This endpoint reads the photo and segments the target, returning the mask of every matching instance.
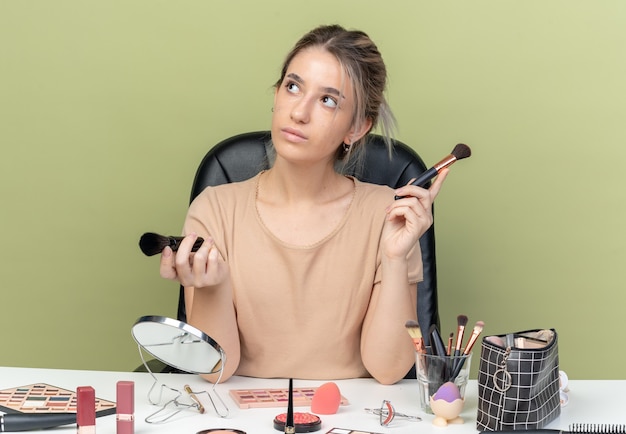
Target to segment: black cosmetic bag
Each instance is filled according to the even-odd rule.
[[[478,378],[478,402],[477,427],[478,431],[525,430],[542,428],[560,415],[559,374],[558,341],[557,332],[553,329],[526,331],[501,335],[487,336],[482,339]]]

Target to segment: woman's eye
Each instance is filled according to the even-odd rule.
[[[286,84],[286,88],[288,92],[295,93],[299,92],[299,88],[297,84],[293,82],[290,82]]]
[[[333,98],[329,96],[326,96],[322,98],[322,103],[328,107],[332,108],[336,108],[337,106],[337,101]]]

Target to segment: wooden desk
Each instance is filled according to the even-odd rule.
[[[122,380],[135,381],[135,433],[140,434],[144,433],[193,434],[203,429],[224,427],[240,429],[250,434],[275,434],[279,432],[273,428],[273,418],[286,409],[273,408],[239,409],[227,392],[231,389],[287,388],[287,380],[234,377],[227,382],[217,386],[218,392],[230,409],[230,415],[224,419],[216,416],[206,395],[199,396],[207,410],[204,415],[192,410],[185,410],[166,423],[158,425],[145,423],[144,419],[159,408],[149,404],[147,394],[154,381],[149,374],[139,373],[18,368],[0,367],[0,390],[41,382],[72,390],[79,386],[91,385],[95,388],[97,397],[114,401],[116,382]],[[431,425],[432,416],[423,414],[419,409],[416,380],[405,380],[393,386],[380,385],[374,379],[336,380],[343,395],[350,401],[349,405],[341,407],[336,415],[322,415],[322,430],[318,433],[325,433],[333,427],[352,429],[382,433],[412,433],[455,434],[476,433],[475,423],[477,402],[477,384],[475,380],[471,381],[466,392],[466,403],[462,416],[466,420],[465,424],[440,428]],[[561,416],[547,428],[566,429],[570,423],[626,423],[626,380],[606,381],[570,380],[569,405],[562,409]],[[389,427],[380,427],[377,416],[365,413],[364,408],[379,408],[383,399],[390,400],[397,412],[420,416],[424,421],[418,422],[396,418]],[[185,384],[189,384],[193,390],[208,390],[211,385],[195,375],[157,374],[158,379],[171,387],[182,389]],[[116,434],[115,415],[97,418],[97,434]],[[293,387],[310,387],[322,385],[324,381],[310,381],[296,380]],[[54,433],[76,433],[75,424],[53,430]],[[310,407],[296,407],[296,411],[310,411]]]

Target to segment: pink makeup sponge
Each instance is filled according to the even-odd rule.
[[[323,414],[328,415],[337,413],[341,400],[341,394],[337,385],[333,382],[328,382],[321,385],[314,394],[311,403],[311,411],[316,414]]]

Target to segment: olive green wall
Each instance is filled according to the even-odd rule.
[[[623,223],[626,219],[624,162],[626,155],[626,3],[622,0],[357,1],[319,0],[313,2],[261,1],[1,0],[0,7],[0,180],[2,248],[0,252],[0,322],[3,332],[0,365],[113,370],[130,370],[140,362],[129,328],[141,314],[175,315],[177,287],[158,277],[158,259],[143,257],[136,244],[144,230],[179,233],[195,168],[209,146],[232,134],[269,127],[272,90],[283,56],[301,34],[320,23],[336,23],[367,30],[383,52],[390,74],[389,99],[400,123],[398,138],[417,148],[427,163],[439,160],[459,141],[471,145],[473,157],[455,165],[437,203],[436,220],[442,331],[452,332],[458,313],[486,322],[485,334],[554,326],[560,333],[561,367],[573,378],[623,378],[622,357],[605,357],[599,370],[595,350],[624,354],[621,342],[625,255]]]

